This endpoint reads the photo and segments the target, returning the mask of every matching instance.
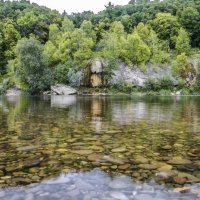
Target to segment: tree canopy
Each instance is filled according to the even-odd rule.
[[[60,82],[68,82],[72,72],[76,74],[80,69],[85,68],[90,59],[100,56],[108,60],[108,63],[113,63],[114,60],[122,60],[131,67],[138,67],[143,66],[149,62],[156,63],[172,62],[176,55],[178,60],[189,55],[192,48],[196,49],[200,48],[200,4],[198,0],[172,0],[154,1],[144,0],[130,1],[126,6],[120,6],[110,3],[106,5],[104,10],[96,14],[90,11],[85,11],[81,13],[73,13],[69,16],[65,11],[62,15],[58,12],[25,0],[18,1],[0,1],[0,78],[9,76],[18,77],[12,80],[18,80],[27,85],[31,86],[35,80],[30,78],[33,74],[37,74],[38,80],[42,79],[42,74],[46,69],[51,75],[53,81]],[[35,84],[34,92],[43,90],[41,85]]]

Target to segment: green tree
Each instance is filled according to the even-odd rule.
[[[21,37],[19,33],[16,28],[15,29],[14,22],[12,20],[8,19],[4,21],[2,29],[3,38],[5,47],[5,57],[6,61],[7,61],[14,58],[15,54],[14,50],[17,43],[17,42]]]
[[[194,47],[200,47],[200,36],[199,38],[200,32],[200,14],[198,10],[196,8],[192,7],[187,7],[183,9],[183,10],[180,14],[180,21],[183,27],[190,33],[191,33],[191,42]]]
[[[32,93],[36,93],[49,89],[51,82],[51,74],[47,67],[45,56],[43,53],[43,45],[38,41],[34,39],[29,39],[23,38],[25,39],[19,40],[19,41],[16,48],[17,58],[18,68],[20,68],[16,70],[17,75],[20,78],[22,85],[26,85],[28,89],[28,91]]]
[[[173,48],[174,48],[175,44],[175,38],[178,34],[179,28],[180,30],[180,25],[176,16],[174,16],[169,13],[158,13],[156,16],[156,17],[151,23],[152,26],[155,31],[158,35],[158,36],[161,40],[165,40],[169,41],[170,47]]]
[[[125,47],[121,50],[121,58],[125,60],[126,63],[132,66],[135,65],[143,65],[148,61],[149,61],[151,53],[150,50],[147,45],[143,42],[141,38],[137,33],[133,33],[133,34],[128,35]]]
[[[178,54],[185,53],[185,54],[189,54],[190,48],[190,40],[189,35],[183,28],[179,28],[181,29],[179,30],[177,38],[176,37],[175,47]]]
[[[81,25],[81,28],[88,38],[90,38],[88,37],[92,38],[93,41],[96,42],[96,35],[94,29],[93,31],[93,26],[91,22],[92,21],[87,21],[85,19]]]
[[[65,16],[62,22],[62,25],[61,30],[64,32],[73,32],[75,28],[73,23],[70,19]]]
[[[186,53],[181,53],[181,54],[177,56],[175,61],[173,62],[173,66],[172,64],[174,74],[178,75],[176,74],[180,75],[181,71],[189,64],[187,57],[185,54]]]

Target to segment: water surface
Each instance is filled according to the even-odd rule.
[[[144,199],[167,199],[170,195],[170,199],[200,199],[200,97],[141,97],[119,96],[99,97],[53,96],[51,97],[0,97],[0,187],[0,197],[7,199],[90,199]],[[182,194],[174,192],[175,187],[178,191],[182,190],[187,193]],[[57,196],[52,188],[57,188]]]

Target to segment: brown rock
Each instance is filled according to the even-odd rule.
[[[173,181],[178,184],[182,184],[181,185],[186,183],[187,182],[187,178],[186,177],[182,177],[176,176],[174,178],[173,176]]]
[[[189,192],[191,188],[189,187],[183,187],[179,188],[175,188],[174,191],[175,192],[182,193]]]
[[[137,166],[141,169],[149,170],[153,170],[157,169],[157,166],[153,164],[141,164]]]
[[[185,159],[184,159],[180,157],[175,157],[171,160],[167,161],[168,164],[175,165],[185,165],[193,163],[189,160]]]
[[[91,150],[76,150],[72,151],[72,153],[82,155],[88,155],[93,153],[93,151]]]
[[[91,154],[88,156],[88,160],[94,162],[99,162],[102,158],[103,156],[99,154],[97,154],[93,153],[95,154]]]
[[[125,170],[129,168],[130,168],[131,165],[129,164],[126,164],[118,166],[118,169]]]
[[[170,145],[166,145],[162,147],[160,147],[164,150],[171,150],[172,148],[172,146]]]
[[[145,164],[149,163],[149,160],[147,158],[140,156],[136,156],[134,160],[135,163],[138,164]]]
[[[158,171],[161,172],[167,172],[172,170],[172,166],[170,165],[166,165],[168,164],[161,166],[163,167],[158,168]]]

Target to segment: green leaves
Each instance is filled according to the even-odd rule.
[[[175,44],[175,49],[176,49],[178,54],[184,53],[188,55],[190,51],[190,41],[189,34],[182,28],[181,27],[178,33],[178,36],[176,37]]]

